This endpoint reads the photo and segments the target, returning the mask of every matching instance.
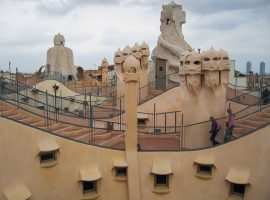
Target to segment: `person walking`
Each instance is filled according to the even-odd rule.
[[[216,141],[215,137],[216,138],[218,132],[217,123],[215,119],[213,119],[215,118],[211,116],[210,118],[211,124],[211,130],[209,132],[211,135],[210,140],[212,143],[214,147],[215,145],[220,144],[218,143],[220,142]]]
[[[227,109],[228,117],[226,124],[227,128],[226,133],[224,140],[226,142],[230,141],[232,139],[233,135],[232,131],[233,133],[233,131],[235,119],[235,115],[233,114],[231,109]]]

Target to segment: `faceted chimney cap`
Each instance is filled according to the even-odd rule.
[[[193,74],[201,74],[201,55],[196,52],[194,50],[191,52],[188,51],[186,52],[180,56],[180,62],[179,73],[180,75]]]
[[[221,49],[218,51],[217,50],[220,61],[219,66],[219,70],[230,70],[230,66],[229,55],[225,50]]]
[[[229,55],[225,50],[221,49],[218,51],[219,56],[221,59],[224,58],[228,58],[229,60]]]
[[[130,46],[126,46],[123,50],[123,55],[126,56],[131,54],[132,52],[132,50]]]
[[[137,44],[139,43],[135,43],[135,44],[132,48],[132,53],[134,51],[139,52],[141,49],[139,45]]]
[[[147,43],[144,42],[146,41],[144,41],[141,46],[142,51],[144,49],[149,49],[149,47]]]
[[[58,34],[54,36],[54,45],[60,45],[64,46],[65,44],[65,40],[64,36],[59,33]]]
[[[118,49],[115,53],[114,56],[117,57],[121,57],[122,56],[122,52],[119,47]]]
[[[140,64],[139,60],[138,60],[132,55],[131,55],[127,57],[123,65],[123,68],[124,72],[129,73],[135,73],[139,72],[140,68]]]
[[[140,46],[136,43],[132,48],[132,54],[138,59],[140,59],[142,55]]]
[[[101,66],[103,68],[108,68],[109,65],[107,59],[104,57],[102,61]]]

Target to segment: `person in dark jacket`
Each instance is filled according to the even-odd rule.
[[[218,132],[217,127],[217,123],[215,119],[213,118],[215,117],[210,117],[211,125],[211,129],[209,133],[211,133],[211,135],[210,139],[213,145],[213,146],[217,144],[219,144],[219,142],[215,140],[216,137]]]

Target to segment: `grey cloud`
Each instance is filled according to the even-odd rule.
[[[270,5],[270,2],[267,0],[236,0],[238,1],[232,0],[228,0],[224,1],[220,0],[206,0],[202,1],[190,0],[185,0],[187,1],[183,1],[183,4],[184,8],[196,13],[205,14],[212,14],[212,13],[230,10],[250,9],[261,7],[264,7]]]
[[[77,7],[90,5],[102,5],[106,6],[119,5],[134,6],[132,5],[141,6],[146,6],[154,10],[159,12],[161,10],[162,4],[167,4],[171,1],[163,0],[69,0],[65,1],[57,0],[52,3],[48,3],[48,1],[27,0],[24,2],[34,2],[38,4],[37,7],[40,13],[50,15],[63,15],[67,14]],[[183,5],[183,9],[188,12],[192,12],[200,14],[210,14],[229,10],[250,9],[258,8],[259,7],[264,8],[270,5],[270,0],[226,0],[228,1],[220,0],[206,0],[202,1],[196,0],[181,0],[183,1],[176,0],[175,2]],[[2,2],[19,2],[19,0],[13,0],[9,1],[5,0],[2,0]]]
[[[268,0],[225,0],[227,1],[221,0],[202,0],[204,1],[198,0],[175,0],[175,2],[182,5],[184,10],[188,12],[192,12],[194,13],[206,15],[230,10],[231,11],[236,10],[249,9],[264,8],[264,9],[270,5],[270,1]],[[163,4],[167,4],[171,2],[172,1],[162,0],[131,0],[127,2],[130,4],[145,6],[148,6],[155,10],[157,9],[161,10]],[[269,9],[268,12],[270,12]]]
[[[112,1],[106,0],[90,0],[92,1],[84,0],[69,0],[67,1],[61,1],[56,4],[45,2],[40,2],[38,6],[37,7],[40,13],[50,15],[65,15],[72,11],[74,9],[80,6],[95,5],[113,5],[121,3],[117,0],[110,0]]]

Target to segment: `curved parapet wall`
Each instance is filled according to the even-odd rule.
[[[83,144],[61,138],[6,119],[0,118],[1,131],[0,134],[0,145],[1,151],[0,158],[2,161],[0,173],[1,178],[0,183],[1,199],[5,198],[3,192],[7,187],[13,186],[16,183],[23,183],[32,194],[32,198],[43,200],[48,199],[83,199],[85,194],[82,193],[81,183],[83,169],[89,169],[89,176],[93,177],[97,179],[98,195],[103,199],[113,199],[124,200],[128,199],[127,182],[123,179],[118,179],[115,177],[114,168],[118,166],[129,166],[129,163],[125,163],[125,151],[117,151]],[[269,143],[270,139],[269,130],[269,126],[266,127],[238,140],[218,147],[201,150],[185,152],[138,152],[138,165],[140,180],[141,200],[156,199],[188,199],[192,200],[203,199],[223,199],[230,198],[230,188],[234,180],[233,171],[237,171],[241,172],[240,178],[246,183],[245,200],[249,200],[258,199],[262,200],[270,198],[269,190],[268,186],[270,174],[269,169],[270,162],[269,158],[270,148]],[[39,157],[40,153],[45,149],[56,149],[57,153],[57,160],[53,166],[47,167],[40,163]],[[154,183],[155,174],[165,173],[169,175],[169,186],[166,190],[160,190],[160,188],[156,188]],[[206,163],[213,166],[211,175],[204,177],[197,171],[199,165]],[[161,195],[162,191],[166,193]]]

